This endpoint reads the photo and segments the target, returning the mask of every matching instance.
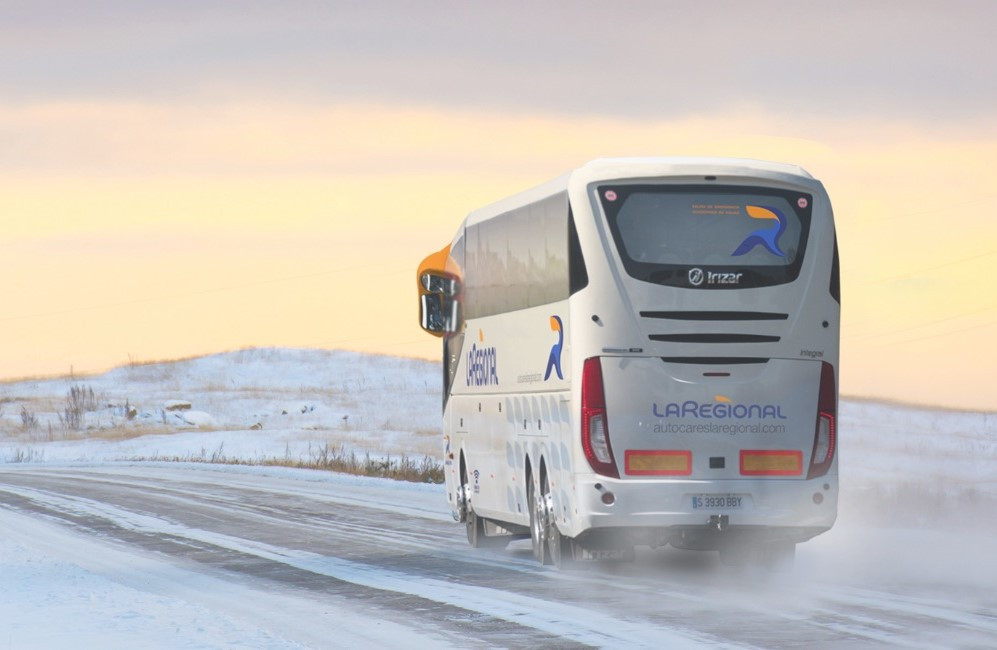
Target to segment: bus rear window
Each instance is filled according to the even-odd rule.
[[[674,286],[710,289],[767,286],[792,281],[798,276],[809,231],[812,196],[804,193],[766,188],[719,186],[612,185],[595,188],[626,271],[636,279]],[[726,277],[728,282],[707,282],[706,278]]]

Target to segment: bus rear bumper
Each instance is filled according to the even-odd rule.
[[[813,480],[765,480],[753,479],[722,481],[680,480],[615,480],[600,478],[578,482],[578,511],[570,522],[563,520],[565,533],[580,540],[598,538],[622,534],[632,539],[634,544],[657,546],[668,543],[680,548],[716,549],[723,544],[722,540],[745,539],[761,542],[802,542],[830,529],[837,516],[837,481],[828,476]]]

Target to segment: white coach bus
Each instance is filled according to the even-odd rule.
[[[635,544],[719,551],[726,562],[791,560],[796,544],[830,529],[837,516],[836,427],[840,300],[837,244],[830,202],[822,184],[800,167],[735,158],[598,159],[548,183],[468,214],[449,246],[425,259],[418,270],[421,326],[443,341],[443,418],[447,496],[456,521],[465,523],[472,546],[503,545],[513,538],[530,536],[538,561],[560,565],[565,558],[630,558]]]

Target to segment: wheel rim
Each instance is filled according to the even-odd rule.
[[[561,568],[563,564],[562,545],[562,537],[555,523],[552,521],[549,526],[548,531],[548,538],[549,554],[553,563],[557,568]]]
[[[537,498],[537,492],[531,485],[530,492],[530,518],[531,540],[535,557],[541,565],[548,563],[546,536],[546,519],[543,515],[542,506],[542,501]]]

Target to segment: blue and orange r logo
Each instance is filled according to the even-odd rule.
[[[785,253],[779,248],[779,239],[786,229],[787,219],[781,211],[773,207],[746,205],[746,209],[749,216],[754,219],[776,221],[769,227],[755,230],[746,237],[733,252],[731,256],[740,256],[750,252],[756,245],[761,245],[771,253],[780,257],[785,257]]]
[[[556,371],[558,379],[563,379],[561,367],[561,354],[564,340],[563,325],[559,316],[554,315],[550,317],[550,324],[551,330],[558,332],[558,340],[552,347],[550,352],[544,378],[544,382],[550,378],[552,369]]]

